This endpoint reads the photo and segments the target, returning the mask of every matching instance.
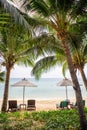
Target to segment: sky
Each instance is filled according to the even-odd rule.
[[[34,76],[31,76],[31,72],[32,68],[28,67],[20,66],[15,65],[13,69],[11,71],[11,78],[25,78],[23,77],[28,78],[34,78]],[[62,67],[58,67],[60,66],[53,68],[49,71],[44,73],[45,74],[42,74],[41,78],[63,78],[62,71]],[[68,72],[67,70],[66,77],[69,78],[70,78],[69,70]]]
[[[31,76],[31,72],[32,68],[28,67],[21,66],[15,65],[13,69],[11,71],[11,78],[34,78],[34,76]],[[49,71],[43,74],[42,74],[41,78],[63,78],[62,71],[62,67],[58,67],[60,66],[53,68]],[[66,77],[69,78],[70,78],[70,74],[68,70],[66,73]],[[85,70],[85,73],[87,77],[87,65],[84,70]],[[77,74],[77,75],[80,79],[81,78],[80,75],[79,71]]]
[[[34,76],[31,76],[31,72],[32,68],[28,67],[20,66],[15,65],[11,72],[11,78],[24,78],[22,77],[29,78],[34,78]],[[62,72],[62,71],[61,67],[54,67],[56,68],[52,68],[51,70],[46,73],[42,74],[42,76],[40,77],[45,78],[62,78],[63,77]],[[69,78],[69,73],[67,73],[68,75]]]

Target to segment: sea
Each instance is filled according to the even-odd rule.
[[[66,99],[66,87],[64,86],[57,86],[56,84],[61,80],[63,79],[59,78],[41,78],[38,80],[37,80],[33,78],[28,78],[28,81],[33,83],[34,84],[38,86],[36,87],[25,87],[25,100],[30,99],[39,99],[43,100],[45,99],[49,100],[52,99],[57,99],[61,100],[62,99]],[[9,94],[9,99],[18,99],[22,100],[23,98],[23,86],[20,87],[16,86],[18,87],[13,87],[12,85],[17,82],[21,80],[21,78],[12,78],[10,79]],[[75,98],[75,94],[74,90],[72,86],[67,86],[68,98],[71,98],[69,99],[73,98],[73,99]],[[81,81],[82,80],[78,80],[80,81],[82,85],[79,87],[81,87],[82,97],[85,98],[87,97],[87,92],[84,86]],[[4,83],[0,83],[0,99],[3,99],[4,87]]]

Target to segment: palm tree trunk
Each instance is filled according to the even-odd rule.
[[[9,85],[10,73],[10,68],[7,69],[6,77],[5,86],[3,100],[2,107],[1,111],[4,112],[6,112],[7,108],[8,96],[9,89]]]
[[[87,126],[86,117],[85,115],[83,106],[82,101],[82,96],[80,87],[76,74],[74,70],[74,68],[71,57],[70,51],[68,46],[66,42],[65,43],[65,39],[62,39],[62,43],[63,47],[67,60],[70,73],[74,86],[73,87],[75,91],[76,98],[78,109],[80,120],[80,122],[81,130],[87,130]]]
[[[87,80],[83,69],[81,67],[79,70],[81,74],[83,81],[86,89],[87,91]]]

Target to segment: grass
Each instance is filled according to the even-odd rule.
[[[59,110],[55,111],[51,111],[45,112],[47,111],[35,112],[30,112],[26,111],[22,112],[4,113],[1,113],[0,116],[0,130],[80,130],[79,118],[78,115],[77,110]],[[85,112],[87,115],[87,108],[85,108]]]

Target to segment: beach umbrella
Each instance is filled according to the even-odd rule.
[[[58,86],[65,86],[66,88],[66,99],[68,99],[67,86],[74,86],[72,81],[66,78],[63,79],[56,84]]]
[[[23,103],[24,105],[25,93],[25,87],[36,87],[38,86],[30,82],[25,78],[23,78],[23,79],[17,82],[10,86],[23,87]]]

